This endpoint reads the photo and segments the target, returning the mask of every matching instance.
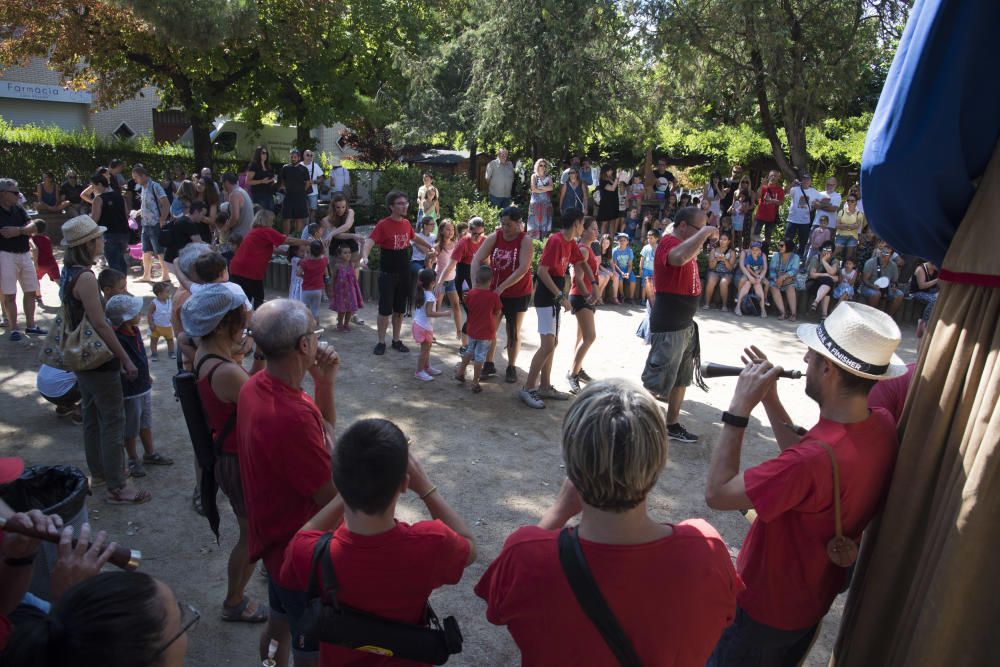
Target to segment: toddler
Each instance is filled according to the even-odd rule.
[[[821,215],[819,219],[819,226],[814,228],[810,235],[810,249],[808,254],[808,258],[819,251],[821,247],[832,239],[832,232],[829,228],[829,217],[826,215]]]
[[[434,377],[440,375],[441,371],[430,366],[430,352],[433,341],[433,318],[445,316],[449,314],[436,309],[436,298],[432,290],[436,279],[436,272],[432,269],[423,269],[418,274],[418,291],[416,296],[412,327],[414,340],[420,345],[417,368],[415,375],[417,379],[425,382],[432,381]]]
[[[857,271],[854,259],[845,259],[844,264],[840,271],[840,277],[839,282],[833,291],[833,297],[839,302],[841,302],[853,299],[855,294],[855,286],[857,278]]]
[[[640,271],[642,279],[642,285],[643,293],[648,304],[651,305],[655,303],[655,290],[653,282],[655,250],[661,236],[660,231],[654,228],[647,233],[647,243],[640,252]]]
[[[645,188],[643,182],[642,176],[638,174],[633,175],[627,198],[629,207],[638,208],[641,204],[644,197]]]
[[[337,331],[350,331],[350,323],[354,313],[363,306],[363,297],[351,259],[351,246],[347,244],[341,244],[336,250],[334,263],[330,268],[332,279],[329,309],[338,313]]]
[[[151,381],[146,353],[138,324],[141,320],[142,298],[120,293],[107,301],[106,316],[115,329],[116,337],[138,370],[137,378],[129,381],[125,375],[121,375],[125,415],[124,444],[128,457],[129,472],[134,477],[146,476],[143,464],[162,465],[173,465],[173,460],[157,452],[154,446],[151,428],[152,418]],[[141,440],[144,452],[143,459],[139,460],[136,445],[136,437]]]
[[[634,239],[639,232],[640,221],[638,216],[639,212],[639,208],[630,208],[626,217],[623,231],[627,234],[629,239]]]
[[[45,234],[46,222],[41,219],[34,219],[35,233],[30,238],[32,245],[32,254],[35,264],[37,277],[40,282],[43,277],[47,275],[51,281],[57,284],[60,282],[60,270],[53,253],[51,239]],[[43,305],[40,283],[35,298],[38,305]]]
[[[98,285],[105,303],[114,296],[119,295],[128,294],[127,289],[127,280],[125,274],[113,268],[107,268],[102,270],[98,277]]]
[[[455,379],[460,382],[464,382],[467,367],[470,361],[473,363],[473,376],[471,391],[478,394],[482,391],[480,380],[483,366],[488,352],[496,337],[497,317],[503,307],[496,291],[489,288],[493,273],[489,265],[481,265],[477,271],[474,288],[465,293],[465,305],[468,313],[467,328],[469,339],[460,363],[456,370]]]
[[[301,278],[301,291],[300,300],[307,305],[314,317],[318,320],[320,304],[325,287],[328,268],[328,259],[322,241],[314,240],[309,245],[309,256],[300,260],[298,264],[298,273]]]
[[[160,337],[165,338],[169,359],[175,359],[174,342],[174,334],[171,322],[172,298],[173,289],[171,283],[165,282],[158,282],[153,285],[153,292],[155,297],[147,317],[150,333],[150,358],[154,361],[158,361],[158,341]]]
[[[291,264],[290,273],[291,274],[289,287],[288,298],[292,300],[302,301],[302,273],[300,269],[300,262],[305,256],[305,246],[299,245],[291,245],[287,251],[287,258]]]
[[[616,238],[618,245],[612,252],[612,269],[618,277],[622,293],[622,298],[626,304],[633,302],[635,297],[636,276],[634,270],[634,252],[629,243],[629,237],[625,234],[619,233]]]
[[[231,233],[228,239],[228,249],[222,251],[221,254],[225,259],[228,265],[231,261],[243,240],[243,236],[238,233]]]

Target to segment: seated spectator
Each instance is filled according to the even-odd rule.
[[[860,295],[867,300],[868,305],[879,308],[884,297],[885,303],[883,309],[892,317],[901,307],[904,295],[902,291],[898,286],[899,278],[899,266],[893,259],[894,252],[885,240],[879,240],[873,256],[865,262],[861,278]]]
[[[338,602],[379,617],[414,624],[425,624],[428,598],[437,587],[456,584],[477,555],[469,527],[449,505],[409,451],[406,435],[391,421],[375,418],[357,421],[341,437],[333,451],[333,479],[340,494],[297,532],[285,553],[282,576],[289,586],[305,592],[309,584],[313,551],[324,532],[334,530],[330,545],[330,558],[339,583]],[[433,520],[409,524],[395,519],[396,503],[408,489],[422,500]],[[362,661],[364,654],[349,648],[323,643],[320,647],[320,664],[329,667]],[[373,659],[363,664],[382,664],[380,659]]]
[[[743,315],[744,300],[752,290],[759,300],[760,317],[766,318],[765,297],[768,290],[768,263],[762,249],[762,243],[758,241],[753,241],[749,250],[743,252],[739,260],[737,270],[741,272],[740,284],[735,307],[733,313],[739,316]]]
[[[772,257],[769,270],[771,283],[770,294],[772,300],[779,310],[779,320],[787,319],[793,322],[797,320],[797,304],[796,279],[799,269],[800,259],[796,251],[796,244],[792,239],[787,238],[779,243],[779,248]],[[788,298],[788,312],[787,316],[782,293]]]
[[[63,200],[61,192],[56,183],[54,175],[52,171],[45,171],[42,180],[37,184],[36,191],[36,200],[34,204],[35,209],[40,213],[61,213],[67,208],[68,203]]]
[[[646,500],[667,460],[666,423],[661,409],[650,393],[621,381],[590,383],[571,405],[562,423],[562,450],[568,476],[555,503],[536,526],[519,528],[508,538],[498,558],[490,565],[474,591],[487,602],[487,620],[507,627],[522,652],[522,665],[619,665],[599,631],[580,606],[560,564],[557,540],[568,520],[580,514],[578,533],[583,555],[599,590],[644,665],[704,665],[716,642],[736,613],[736,594],[743,588],[721,536],[705,521],[696,519],[661,525],[647,514]]]
[[[821,318],[824,319],[829,315],[830,301],[831,294],[840,278],[840,266],[834,254],[834,243],[828,240],[821,247],[819,253],[810,257],[807,267],[807,273],[808,279],[807,290],[816,289],[816,295],[810,306],[810,310],[814,312],[819,310]]]
[[[60,188],[60,193],[63,199],[67,204],[65,212],[70,217],[74,217],[86,212],[84,203],[81,198],[81,194],[84,190],[84,186],[78,182],[77,174],[72,170],[68,170],[65,174],[65,179]]]

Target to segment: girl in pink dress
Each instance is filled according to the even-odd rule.
[[[363,296],[351,260],[351,245],[343,244],[337,248],[334,263],[330,268],[332,280],[331,285],[332,293],[330,297],[329,308],[338,313],[337,331],[350,331],[350,325],[351,319],[355,312],[363,306]]]

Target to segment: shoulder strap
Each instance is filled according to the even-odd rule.
[[[333,601],[335,604],[336,580],[332,570],[332,562],[329,566],[331,577],[327,577],[327,568],[326,563],[330,561],[329,554],[329,545],[332,538],[332,531],[327,531],[320,538],[315,546],[311,563],[308,590],[308,599],[312,599],[320,597],[322,591],[320,589],[322,583],[330,584],[323,590],[333,593]],[[317,571],[317,566],[323,563],[323,581],[319,581],[316,575]]]
[[[204,363],[212,359],[217,359],[224,362],[231,362],[231,360],[216,354],[212,353],[205,355],[197,364],[194,369],[194,373],[196,377],[200,377],[200,371]]]
[[[838,538],[843,538],[841,510],[840,490],[839,467],[831,446],[824,442],[820,442],[821,446],[826,450],[832,464],[833,478],[833,494],[835,517],[835,536]]]
[[[640,667],[641,663],[631,642],[620,626],[597,585],[583,555],[576,529],[564,528],[560,533],[558,539],[559,556],[563,571],[579,605],[594,625],[620,664],[625,667]]]

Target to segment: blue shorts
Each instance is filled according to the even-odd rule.
[[[463,356],[463,360],[467,360],[471,359],[475,364],[481,364],[485,362],[489,350],[493,343],[493,340],[487,339],[476,339],[470,338],[469,343]]]
[[[883,290],[876,288],[871,288],[863,285],[858,288],[858,290],[865,299],[870,299],[883,294]],[[884,291],[886,297],[894,300],[902,297],[903,295],[902,291],[897,288],[888,288]]]
[[[653,279],[654,275],[654,272],[646,269],[643,269],[642,276],[643,280],[649,279]]]
[[[161,227],[158,224],[154,225],[141,225],[141,243],[143,252],[151,252],[157,255],[163,255],[163,249],[160,242]]]
[[[854,248],[858,246],[858,240],[856,237],[836,236],[835,243],[836,247]]]
[[[630,284],[635,283],[637,279],[634,271],[630,271],[628,277],[622,277],[617,271],[616,274],[622,282]]]
[[[855,290],[853,286],[847,283],[839,283],[834,289],[832,294],[834,298],[838,299],[845,295],[853,299]]]
[[[453,278],[452,280],[447,280],[442,283],[446,294],[457,291],[456,282]]]
[[[296,591],[285,588],[274,582],[275,573],[269,572],[268,587],[268,604],[270,608],[272,618],[287,619],[292,639],[292,649],[294,654],[302,658],[319,658],[319,644],[315,639],[306,635],[300,627],[301,618],[305,611],[308,603],[308,593],[304,591]]]
[[[310,211],[316,210],[318,203],[318,194],[307,194],[307,206]]]

